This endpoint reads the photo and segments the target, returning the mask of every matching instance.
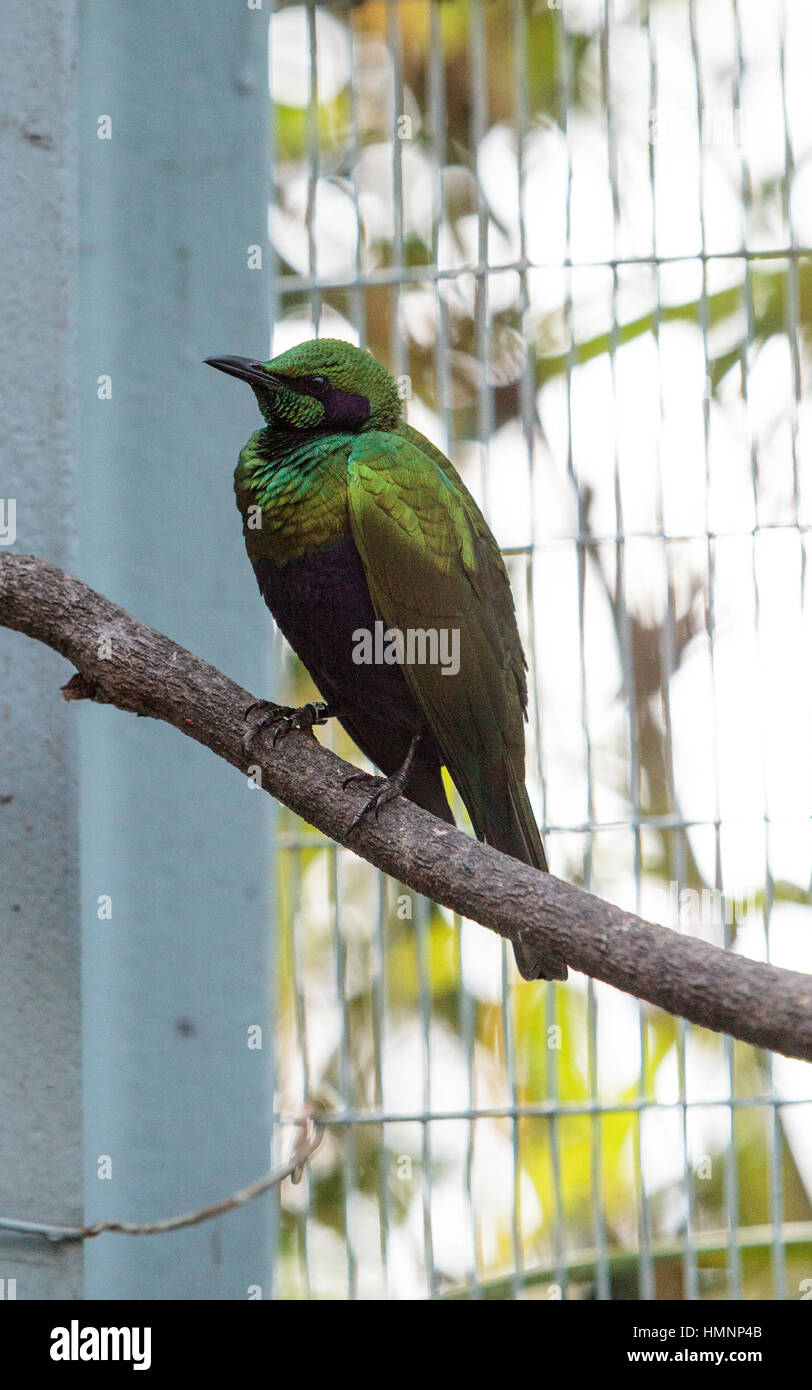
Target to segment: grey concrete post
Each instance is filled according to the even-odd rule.
[[[270,689],[267,661],[271,629],[244,552],[231,478],[239,447],[255,425],[251,392],[231,391],[200,359],[217,353],[263,353],[269,342],[267,281],[252,246],[267,256],[268,149],[267,12],[216,0],[141,0],[134,6],[87,0],[81,32],[82,292],[80,401],[82,430],[80,562],[82,576],[144,619],[261,693]],[[80,710],[82,762],[82,892],[85,1002],[86,1202],[89,1218],[152,1219],[213,1201],[267,1170],[270,1155],[269,952],[273,929],[268,800],[205,750],[166,728],[107,709]],[[178,1234],[134,1240],[105,1236],[86,1251],[89,1297],[245,1299],[258,1287],[268,1297],[271,1197],[249,1208]],[[263,1028],[263,1048],[250,1049],[248,1029]]]
[[[59,688],[72,668],[52,652],[19,635],[0,629],[0,1146],[0,1216],[75,1224],[82,1216],[81,1030],[77,749],[73,711],[59,698]],[[50,0],[45,4],[0,6],[0,52],[4,53],[0,127],[0,305],[3,336],[0,393],[0,545],[71,567],[76,559],[76,468],[77,276],[76,21],[74,0]],[[54,1246],[40,1239],[0,1231],[0,1296],[28,1299],[81,1298],[83,1253],[80,1246]],[[9,526],[9,498],[16,502],[16,542]]]

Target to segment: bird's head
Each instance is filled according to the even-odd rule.
[[[393,376],[369,353],[338,339],[316,339],[301,344],[266,362],[240,357],[215,357],[206,359],[207,364],[251,384],[266,423],[271,429],[335,432],[392,429],[401,417],[401,403]]]

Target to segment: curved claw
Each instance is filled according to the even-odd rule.
[[[374,810],[375,818],[378,822],[380,808],[403,794],[403,787],[402,780],[396,776],[388,779],[374,779],[381,783],[367,800],[353,820],[346,833],[346,838],[358,827],[369,812]],[[358,773],[348,779],[345,783],[364,778],[368,774]]]
[[[346,790],[348,786],[357,781],[368,780],[379,782],[383,780],[363,771],[356,771],[345,779],[342,784],[342,790]]]
[[[241,741],[241,747],[243,755],[247,756],[252,742],[259,732],[259,726],[255,726],[247,730]]]
[[[295,729],[309,733],[313,726],[325,724],[331,708],[324,702],[309,702],[301,708],[277,705],[259,700],[252,703],[245,712],[246,719],[253,710],[261,708],[265,711],[242,738],[243,755],[247,755],[251,743],[262,730],[269,727],[273,727],[272,746],[275,747],[279,739]]]
[[[263,713],[246,732],[242,739],[241,744],[243,755],[247,756],[251,744],[257,736],[263,729],[284,719],[292,712],[290,707],[280,706],[273,703],[261,700],[256,700],[244,711],[244,719],[248,719],[249,715],[256,709],[261,709]]]
[[[245,709],[243,713],[243,721],[247,721],[253,711],[263,706],[266,702],[259,700],[255,700],[247,707]]]
[[[345,839],[358,827],[365,816],[372,808],[378,821],[380,807],[403,794],[417,750],[423,736],[422,730],[417,730],[412,737],[407,755],[401,767],[392,775],[384,779],[375,778],[379,785],[355,817],[346,834]],[[367,775],[358,771],[345,780],[344,786]]]

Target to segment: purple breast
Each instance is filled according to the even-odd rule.
[[[267,560],[260,560],[255,566],[256,578],[263,597],[285,637],[313,675],[315,667],[328,667],[338,675],[339,671],[359,671],[352,661],[353,633],[359,628],[373,628],[375,615],[361,559],[352,540],[343,540],[318,553],[280,567]]]
[[[361,559],[352,540],[343,540],[317,554],[279,568],[267,559],[256,562],[255,571],[260,591],[282,633],[310,673],[325,698],[342,701],[370,717],[384,719],[390,731],[396,728],[413,729],[424,721],[398,665],[360,664],[352,659],[358,648],[357,629],[374,632],[376,619]]]

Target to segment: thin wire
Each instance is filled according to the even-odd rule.
[[[530,298],[527,271],[519,274],[519,332],[524,345],[523,368],[520,383],[520,416],[528,476],[529,514],[529,559],[525,566],[525,586],[527,598],[530,647],[530,694],[533,698],[531,715],[536,745],[536,765],[542,792],[542,824],[546,809],[546,783],[541,738],[540,662],[536,648],[537,634],[534,579],[536,547],[535,499],[537,486],[535,441],[536,436],[535,376],[530,315]],[[514,78],[520,260],[527,257],[526,183],[526,161],[529,130],[528,57],[528,31],[526,6],[519,0],[512,0],[513,74]],[[520,1259],[516,1270],[523,1268],[522,1191],[521,1129],[518,1117],[513,1123],[514,1185],[514,1245],[518,1247]],[[512,1082],[511,1099],[515,1105],[520,1097],[516,1077],[516,1041],[512,1025],[510,1032]],[[556,1036],[548,1031],[555,1024],[556,990],[547,987],[545,1004],[548,1016],[546,1037]],[[556,1222],[559,1246],[562,1242],[561,1223],[563,1208],[560,1185],[556,1183]],[[547,1048],[548,1073],[554,1050]]]
[[[381,1110],[384,1106],[384,1069],[383,1064],[386,1035],[387,960],[386,947],[386,933],[388,886],[385,876],[377,872],[376,879],[378,906],[374,944],[372,995],[374,1093],[376,1104]],[[390,1299],[393,1294],[391,1255],[391,1206],[389,1176],[390,1154],[382,1131],[378,1152],[378,1171],[381,1254],[385,1290]]]
[[[390,5],[386,18],[387,45],[392,64],[392,120],[393,258],[398,267],[405,264],[405,242],[403,136],[407,131],[405,124],[400,18],[397,8]],[[418,1004],[421,1033],[421,1051],[424,1109],[431,1114],[431,1004],[427,955],[427,924],[430,907],[424,898],[414,898],[415,951],[417,956]],[[429,1298],[433,1297],[437,1289],[437,1275],[434,1262],[432,1208],[433,1170],[430,1126],[424,1123],[421,1134],[423,1226],[426,1278]],[[391,318],[390,351],[392,367],[396,380],[409,374],[407,334],[403,331],[401,293],[402,281],[391,285],[394,291]]]
[[[790,355],[793,387],[789,409],[790,442],[793,473],[793,501],[800,546],[800,609],[802,629],[806,631],[806,548],[803,542],[803,529],[800,523],[801,508],[799,447],[799,403],[802,398],[800,339],[800,285],[798,261],[791,257],[787,269],[786,313],[785,328]],[[785,1137],[778,1107],[773,1112],[770,1195],[770,1212],[774,1230],[773,1261],[775,1299],[785,1300],[787,1296],[786,1250],[783,1241],[784,1202],[783,1179],[783,1162]],[[790,246],[796,245],[793,206],[795,160],[787,101],[786,60],[786,17],[784,0],[779,0],[778,11],[779,37],[779,64],[784,142],[784,178],[782,182],[783,213]],[[775,1096],[775,1065],[771,1056],[768,1063],[772,1089]],[[770,950],[769,921],[765,915],[765,944],[768,960]],[[765,830],[769,864],[770,829],[767,823]]]
[[[684,1103],[681,1099],[663,1100],[650,1097],[631,1098],[614,1101],[548,1101],[515,1105],[493,1105],[470,1108],[435,1109],[431,1111],[411,1110],[385,1112],[373,1110],[349,1110],[337,1112],[319,1112],[318,1122],[326,1128],[360,1125],[425,1124],[429,1122],[524,1118],[533,1119],[554,1119],[558,1117],[605,1116],[621,1116],[635,1114],[642,1110],[680,1113]],[[770,1095],[739,1097],[723,1094],[715,1098],[690,1099],[687,1104],[690,1111],[723,1110],[771,1109],[775,1105],[781,1109],[805,1106],[812,1108],[812,1100],[808,1097],[784,1097],[774,1098]],[[295,1117],[280,1114],[276,1119],[283,1124],[294,1124]]]
[[[288,919],[288,936],[292,967],[292,981],[294,1020],[294,1034],[301,1078],[300,1085],[301,1103],[309,1103],[312,1092],[312,1079],[308,1030],[308,1012],[306,1003],[305,984],[306,977],[302,960],[303,946],[300,933],[295,930],[295,912]],[[302,1270],[305,1298],[311,1298],[309,1246],[310,1242],[309,1202],[296,1215],[302,1258],[299,1263]],[[288,852],[291,903],[301,902],[301,859],[299,855]]]
[[[711,456],[710,441],[710,400],[707,390],[703,398],[703,442],[705,466],[705,516],[707,540],[706,554],[708,575],[706,604],[708,643],[712,690],[716,690],[716,554],[710,535]],[[724,1195],[730,1240],[728,1250],[728,1282],[729,1298],[741,1299],[741,1260],[734,1236],[739,1220],[738,1195],[738,1167],[735,1143],[734,1115],[731,1108],[729,1115],[729,1134],[724,1172]],[[700,46],[695,0],[688,0],[689,35],[695,87],[699,165],[698,202],[701,251],[706,253],[707,237],[705,206],[705,156],[701,136],[705,106],[703,88]],[[714,835],[715,861],[715,884],[720,890],[722,881],[719,747],[717,706],[715,698],[711,703],[715,816]],[[703,259],[699,317],[702,334],[704,381],[710,380],[708,261]],[[735,1056],[732,1039],[727,1037],[723,1040],[731,1099],[735,1093]],[[730,935],[725,932],[725,945],[730,946]]]
[[[658,424],[656,447],[657,509],[658,530],[661,535],[666,581],[666,601],[663,628],[663,661],[662,706],[664,728],[666,793],[668,807],[677,807],[670,691],[676,668],[676,598],[671,560],[673,552],[665,533],[663,455],[662,443],[665,425],[665,406],[661,338],[662,302],[662,281],[660,266],[654,268],[655,284],[654,340],[656,349]],[[681,1100],[680,1131],[683,1160],[683,1181],[685,1201],[685,1248],[683,1265],[685,1296],[688,1301],[699,1300],[699,1272],[693,1234],[696,1222],[696,1202],[690,1156],[687,1095],[687,1041],[689,1030],[685,1020],[677,1020],[677,1062],[679,1095]],[[644,21],[648,47],[650,80],[649,95],[649,118],[657,112],[659,95],[658,70],[652,28],[651,0],[646,0]],[[656,258],[658,243],[657,186],[657,141],[651,138],[648,144],[652,250]],[[674,861],[677,883],[684,881],[685,863],[685,832],[675,835],[676,847]],[[666,842],[671,832],[663,830],[663,838]]]
[[[309,96],[306,114],[306,138],[308,158],[308,184],[307,189],[306,224],[309,282],[308,296],[313,323],[314,333],[318,336],[321,313],[322,293],[319,284],[316,227],[320,165],[317,25],[315,0],[306,0],[307,10],[309,65]]]
[[[366,299],[362,284],[364,245],[364,224],[359,195],[358,167],[362,148],[358,80],[360,46],[355,23],[351,18],[347,28],[349,42],[351,126],[351,172],[349,183],[352,194],[355,223],[355,240],[354,251],[355,273],[349,296],[351,320],[357,330],[360,346],[366,348],[367,330]],[[386,1037],[387,943],[386,927],[388,894],[388,879],[376,870],[377,908],[371,967],[371,1017],[373,1082],[376,1105],[384,1106],[384,1052]],[[382,1133],[377,1152],[378,1202],[382,1283],[388,1299],[393,1296],[391,1229],[390,1155]]]
[[[150,1222],[129,1222],[114,1220],[101,1220],[83,1227],[66,1226],[14,1218],[0,1217],[0,1228],[23,1234],[44,1237],[52,1243],[83,1241],[103,1234],[112,1233],[139,1236],[160,1235],[187,1228],[224,1215],[279,1187],[289,1177],[294,1184],[299,1182],[312,1156],[323,1138],[323,1129],[314,1113],[310,1110],[293,1122],[302,1127],[302,1135],[291,1156],[283,1165],[222,1200],[188,1212]]]
[[[780,1223],[783,1211],[782,1171],[783,1165],[783,1141],[777,1112],[774,1108],[767,1140],[768,1158],[768,1184],[770,1211],[773,1219],[772,1262],[774,1295],[780,1299],[786,1298],[786,1261],[781,1239]],[[756,337],[756,319],[753,284],[750,262],[744,262],[744,298],[746,318],[746,339],[740,355],[740,386],[751,471],[755,524],[759,524],[758,454],[751,414],[748,352]],[[768,810],[767,753],[765,738],[767,712],[762,703],[759,731],[762,800],[765,814],[765,867],[764,924],[766,958],[769,962],[770,924],[774,889],[770,858],[770,837],[766,822]],[[742,241],[747,246],[753,186],[745,145],[741,142],[740,152]],[[741,92],[744,68],[741,21],[738,0],[732,0],[737,61],[733,74],[733,106],[735,112],[741,112]],[[758,571],[757,541],[755,537],[751,543],[751,566],[754,600],[754,613],[757,650],[761,647],[760,593]],[[771,1091],[775,1094],[774,1072],[771,1057],[767,1062]],[[798,516],[796,491],[796,521]]]
[[[441,249],[441,231],[446,218],[446,193],[443,172],[447,161],[445,59],[443,27],[440,6],[443,0],[431,0],[429,13],[428,106],[431,144],[436,156],[435,196],[432,221],[431,247],[434,264],[439,264]],[[450,458],[454,451],[451,399],[449,308],[446,297],[441,291],[442,282],[438,279],[434,284],[437,325],[435,364],[436,397],[441,417],[445,452]],[[475,1001],[466,983],[466,968],[463,924],[460,916],[455,913],[453,919],[457,949],[459,1027],[465,1059],[466,1085],[469,1107],[473,1112],[475,1104]],[[461,1176],[465,1209],[466,1241],[471,1272],[467,1284],[470,1299],[479,1298],[479,1268],[481,1262],[474,1199],[475,1127],[472,1121],[467,1127],[464,1159]]]
[[[615,136],[610,67],[611,0],[604,0],[600,38],[601,81],[606,113],[607,158],[612,196],[614,254],[612,259],[611,322],[609,337],[609,367],[611,382],[613,474],[614,495],[618,540],[615,549],[615,589],[613,599],[617,625],[628,722],[630,801],[637,817],[640,813],[641,771],[639,757],[640,742],[637,713],[635,659],[631,622],[626,599],[626,549],[628,540],[624,525],[618,437],[617,374],[617,356],[619,345],[617,240],[621,216],[617,142]],[[650,1255],[650,1223],[644,1159],[644,1110],[640,1111],[634,1131],[634,1164],[638,1196],[638,1235],[640,1262],[640,1297],[651,1301],[656,1295],[653,1267]],[[639,1071],[638,1084],[641,1099],[645,1099],[647,1087],[647,1017],[642,1002],[638,1000]],[[636,907],[639,911],[641,872],[641,843],[639,826],[632,826],[634,849],[634,871]]]
[[[619,269],[623,267],[672,266],[695,262],[701,265],[718,262],[749,260],[770,262],[783,259],[795,263],[812,258],[812,247],[789,246],[747,252],[744,248],[690,251],[663,255],[643,254],[611,257],[599,260],[588,258],[572,259],[569,254],[559,261],[544,261],[519,258],[487,264],[476,259],[451,267],[440,267],[432,263],[402,264],[366,269],[360,277],[349,275],[322,278],[291,273],[280,276],[278,282],[279,292],[283,295],[344,290],[358,284],[364,288],[410,285],[419,283],[473,278],[480,279],[487,274],[493,275],[551,270]]]
[[[565,278],[564,315],[566,346],[565,380],[567,431],[566,472],[576,504],[578,538],[575,542],[577,578],[579,675],[579,724],[583,749],[587,818],[594,821],[594,785],[592,771],[592,752],[587,703],[585,627],[586,550],[584,541],[586,517],[583,498],[575,470],[573,385],[576,362],[572,257],[573,205],[573,171],[570,123],[572,42],[561,10],[554,15],[561,58],[557,80],[558,120],[565,137],[567,181],[565,203]],[[602,1137],[600,1123],[594,1117],[590,1126],[591,1208],[595,1246],[598,1251],[597,1297],[603,1301],[609,1298],[609,1274],[602,1253],[606,1244],[601,1190],[602,1170]],[[550,1144],[556,1199],[556,1216],[554,1228],[555,1278],[564,1299],[567,1295],[568,1273],[564,1257],[566,1207],[563,1184],[560,1131],[557,1120],[550,1125]],[[597,1019],[595,993],[590,981],[587,996],[587,1069],[590,1098],[597,1100],[599,1082],[598,1076]],[[582,872],[583,885],[588,891],[592,884],[593,838],[587,834]],[[560,1111],[558,1059],[548,1052],[553,1095]],[[550,828],[545,814],[544,833]]]
[[[339,1091],[346,1104],[352,1106],[354,1099],[354,1082],[352,1065],[351,1022],[347,984],[347,946],[343,929],[342,909],[344,901],[338,846],[331,845],[328,858],[330,886],[329,890],[336,969],[336,992],[340,1010],[339,1054]],[[356,1145],[352,1141],[342,1152],[343,1183],[341,1200],[345,1237],[348,1297],[354,1301],[358,1296],[358,1263],[355,1246],[354,1200],[358,1191],[358,1170]]]
[[[477,436],[481,493],[486,517],[490,515],[491,449],[494,421],[490,366],[493,354],[491,316],[489,306],[489,279],[488,248],[490,216],[483,193],[479,168],[483,143],[488,127],[487,81],[488,67],[487,29],[485,24],[482,0],[471,0],[469,11],[470,140],[475,183],[477,230],[477,259],[480,270],[474,277],[474,324],[477,366],[476,399]],[[512,1252],[511,1282],[514,1300],[520,1292],[523,1260],[520,1224],[521,1157],[518,1119],[511,1124],[512,1194],[509,1223]],[[507,942],[501,942],[501,1043],[506,1087],[509,1095],[516,1101],[517,1085],[511,992]]]
[[[743,828],[752,824],[753,816],[726,816],[723,823],[720,817],[683,817],[676,813],[654,814],[637,813],[623,819],[589,820],[574,822],[545,823],[545,833],[588,836],[601,832],[609,833],[631,828],[683,832],[690,829],[713,829],[722,825]],[[284,835],[280,837],[280,847],[301,849],[322,848],[329,842],[327,838],[315,833],[311,835]],[[718,889],[705,889],[710,905],[738,902],[746,903],[748,899],[725,895]],[[759,824],[782,825],[787,821],[784,816],[770,817],[757,816]],[[734,914],[729,917],[729,926],[736,919]],[[678,902],[674,899],[671,905],[678,908]],[[806,819],[812,820],[812,811]]]
[[[268,1023],[279,1015],[279,954],[280,932],[277,918],[275,913],[269,928],[268,950],[269,998]],[[274,1192],[269,1201],[269,1234],[270,1299],[276,1296],[278,1281],[281,1226],[281,1205],[278,1192]],[[270,263],[268,295],[269,322],[271,327],[267,346],[268,356],[272,356],[273,326],[278,315],[279,295],[278,257],[274,245],[267,246],[269,239],[266,234],[265,240]],[[269,208],[275,204],[277,195],[275,176],[278,139],[276,108],[271,101],[268,128],[269,152]],[[279,1081],[279,1047],[275,1029],[269,1025],[265,1031],[268,1035],[268,1070],[270,1095],[276,1098]],[[281,853],[279,849],[279,827],[285,813],[273,802],[270,825],[271,843],[280,855],[274,866],[278,874],[282,872]],[[272,1161],[278,1145],[278,1136],[271,1119],[268,1146]],[[268,46],[269,66],[272,58],[272,24],[269,16],[268,27]],[[274,654],[274,637],[269,634],[268,658]]]
[[[393,201],[392,206],[394,231],[393,240],[393,256],[395,265],[405,269],[403,161],[403,141],[401,137],[401,123],[404,115],[402,62],[399,14],[396,8],[390,7],[387,12],[386,31],[388,49],[392,64],[392,159]],[[407,335],[402,331],[401,314],[401,288],[410,278],[407,272],[403,277],[390,282],[394,292],[393,311],[391,315],[390,347],[392,368],[396,379],[406,373],[408,361]]]
[[[582,1281],[592,1275],[597,1251],[581,1249],[567,1255],[567,1268],[574,1279]],[[769,1226],[744,1227],[738,1234],[740,1249],[750,1251],[760,1251],[769,1245],[770,1235]],[[678,1238],[666,1237],[652,1243],[652,1257],[655,1262],[668,1261],[687,1253],[685,1243]],[[705,1231],[696,1238],[697,1249],[708,1254],[717,1254],[728,1240],[728,1231]],[[807,1247],[812,1239],[812,1222],[791,1222],[785,1226],[787,1244]],[[608,1251],[608,1258],[611,1269],[617,1273],[634,1272],[635,1253],[614,1246]],[[553,1271],[548,1268],[533,1268],[526,1272],[526,1282],[535,1287],[550,1283]],[[487,1281],[483,1287],[484,1296],[492,1299],[506,1291],[508,1283],[506,1279],[497,1277]],[[451,1287],[442,1296],[449,1300],[463,1299],[468,1295],[465,1288]],[[706,1268],[704,1272],[706,1276],[718,1271]]]
[[[361,152],[361,134],[357,76],[359,65],[359,48],[355,26],[351,21],[347,27],[349,46],[350,71],[354,75],[350,85],[351,124],[351,140],[350,149],[351,171],[349,178],[355,219],[354,254],[355,272],[350,291],[350,311],[351,319],[358,333],[360,346],[366,347],[366,311],[365,296],[361,281],[363,270],[364,227],[359,198],[358,168]]]

